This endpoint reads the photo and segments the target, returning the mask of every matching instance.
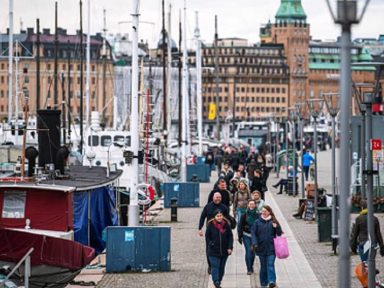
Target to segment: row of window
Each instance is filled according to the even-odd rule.
[[[284,108],[282,107],[236,107],[236,112],[275,112],[277,113],[282,112],[285,107]],[[231,108],[227,107],[228,106],[224,107],[219,106],[219,112],[228,112],[230,109],[232,112]],[[207,112],[209,111],[208,107],[203,107],[203,112]]]
[[[238,102],[249,103],[285,103],[287,98],[283,97],[266,97],[260,96],[262,97],[237,97],[236,101]],[[206,98],[204,96],[203,101],[204,102],[208,102],[208,103],[216,101],[216,97],[210,97],[210,96]],[[228,101],[228,97],[220,97],[219,95],[219,101],[221,104],[224,99],[224,104],[222,105],[227,105]]]
[[[246,55],[267,56],[278,56],[280,53],[280,49],[257,48],[222,48],[218,47],[217,50],[218,55]],[[209,55],[214,55],[214,49],[212,46],[211,48],[203,49],[203,54],[204,56]]]
[[[272,88],[266,87],[236,87],[236,92],[249,93],[272,93],[272,94],[276,93],[280,93],[284,94],[286,93],[286,89],[285,87],[279,88],[281,87],[270,87]],[[215,87],[203,87],[203,93],[212,93],[216,91]],[[219,86],[219,93],[223,92],[228,92],[228,87],[223,87]]]
[[[285,64],[285,63],[284,59],[280,58],[265,58],[267,57],[262,58],[258,57],[259,58],[251,57],[244,58],[228,57],[218,57],[218,60],[219,64],[245,64],[266,65],[280,65]],[[203,64],[207,65],[208,64],[215,63],[215,59],[212,55],[212,57],[207,57],[203,58]]]
[[[62,64],[60,69],[60,65],[58,65],[58,70],[62,70],[66,71],[67,69],[67,64]],[[49,63],[47,63],[46,66],[46,70],[51,71],[54,66],[53,64]],[[1,70],[8,69],[8,64],[2,63],[1,64]],[[27,72],[29,67],[28,63],[24,64],[24,71]],[[91,71],[93,71],[93,73],[96,69],[96,65],[91,65]],[[69,65],[69,69],[70,71],[74,70],[74,65],[72,64]],[[76,65],[77,71],[80,71],[80,64],[78,64]],[[41,65],[42,70],[43,69],[43,65]],[[85,71],[85,64],[83,70]]]
[[[7,112],[7,106],[1,105],[0,106],[0,112]],[[77,114],[81,113],[80,112],[80,107],[76,107]],[[92,106],[91,109],[91,111],[96,111],[96,107],[94,106]],[[70,107],[70,112],[73,113],[75,109],[73,108],[75,107]]]

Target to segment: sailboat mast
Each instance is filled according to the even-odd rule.
[[[82,0],[80,0],[80,140],[80,153],[83,154],[83,34],[82,15]]]
[[[196,80],[197,85],[196,89],[197,103],[197,111],[198,131],[198,152],[201,156],[203,152],[202,147],[202,79],[201,52],[200,31],[198,23],[198,13],[196,10],[196,27],[195,31],[196,45],[196,74],[197,82]]]
[[[40,109],[40,20],[38,19],[36,19],[37,32],[36,51],[36,115],[38,110]]]
[[[182,182],[186,182],[186,168],[187,146],[187,115],[188,111],[187,106],[188,108],[187,101],[189,100],[188,93],[188,88],[187,84],[188,82],[187,59],[187,52],[186,29],[186,1],[184,1],[183,30],[184,30],[183,45],[183,75],[182,90],[183,94],[182,101],[182,114],[183,118],[182,125],[182,146],[181,169],[181,176]]]
[[[166,43],[166,39],[165,18],[165,5],[164,0],[162,0],[162,58],[163,78],[163,131],[164,133],[167,129],[167,92],[166,85],[167,81],[166,68],[166,54],[167,48]],[[166,148],[167,144],[165,141],[165,146]],[[166,136],[164,140],[166,140]]]
[[[71,99],[70,95],[71,87],[71,71],[70,67],[71,63],[70,57],[71,59],[71,54],[70,43],[68,39],[67,56],[67,117],[68,137],[70,143],[71,141],[71,109],[70,111],[71,103]]]
[[[58,43],[58,10],[57,12],[58,4],[56,0],[55,5],[55,32],[54,49],[55,53],[54,66],[54,104],[53,106],[55,110],[58,109],[58,48],[59,50]]]
[[[12,101],[13,94],[13,0],[9,0],[9,36],[8,34],[9,39],[8,44],[9,42],[8,53],[8,105],[8,122],[10,125],[13,111],[12,107],[13,105]]]
[[[90,38],[91,40],[90,36],[91,30],[90,32],[91,27],[90,12],[90,0],[88,0],[87,5],[88,12],[87,27],[87,37],[86,58],[86,127],[90,126],[89,125],[90,102]]]
[[[179,147],[183,146],[182,145],[182,96],[183,98],[182,89],[182,51],[182,32],[181,15],[181,11],[179,11],[179,43],[178,64],[178,100],[179,98],[178,105],[178,137]]]
[[[219,103],[219,80],[218,73],[219,75],[218,58],[218,30],[217,28],[218,24],[217,15],[215,15],[215,31],[214,48],[215,76],[215,94],[216,102],[215,100],[216,106],[216,138],[219,142],[220,138],[220,130]]]
[[[167,68],[168,72],[167,83],[167,111],[171,111],[170,104],[171,98],[172,100],[171,92],[172,67],[172,54],[171,47],[172,43],[171,30],[171,12],[172,6],[173,5],[169,4],[168,21],[168,28],[167,55]],[[168,118],[167,119],[167,127],[168,135],[170,134],[171,130],[171,113],[168,114],[170,114]]]
[[[107,58],[106,41],[106,31],[107,33],[106,24],[106,11],[104,8],[103,12],[104,20],[103,37],[102,56],[102,105],[103,109],[102,110],[102,121],[105,121],[105,110],[104,108],[106,104],[106,62]],[[115,120],[117,117],[117,110],[116,110],[113,116]]]
[[[133,0],[132,3],[132,82],[132,86],[131,94],[132,92],[131,107],[131,139],[132,137],[131,147],[135,157],[132,160],[130,178],[130,194],[129,215],[128,220],[129,226],[137,226],[139,222],[138,196],[137,189],[139,175],[138,174],[139,168],[138,164],[139,142],[139,115],[138,108],[139,110],[138,89],[139,80],[138,53],[138,41],[139,19],[139,0]]]

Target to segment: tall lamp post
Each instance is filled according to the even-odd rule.
[[[300,145],[301,152],[300,154],[301,160],[300,162],[302,166],[302,161],[304,153],[304,147],[303,143],[304,133],[304,122],[305,118],[304,115],[305,109],[306,107],[305,102],[297,102],[296,104],[298,112],[299,112],[298,117],[300,121]],[[304,172],[302,169],[301,174],[301,182],[302,194],[302,198],[305,198],[305,183]]]
[[[335,147],[336,125],[336,117],[339,110],[339,106],[340,100],[339,93],[325,93],[321,96],[323,96],[327,109],[329,113],[332,118],[332,212],[331,216],[332,222],[332,236],[331,234],[332,240],[332,244],[333,250],[335,253],[338,239],[338,229],[337,212],[336,208],[337,204],[336,199],[336,152]]]
[[[314,156],[315,160],[314,162],[315,166],[314,177],[314,184],[315,192],[314,203],[315,213],[317,216],[318,196],[318,191],[317,162],[317,152],[318,148],[317,137],[317,118],[319,117],[322,110],[323,104],[323,99],[319,98],[315,99],[311,99],[307,100],[307,104],[309,109],[310,114],[312,117],[314,121],[314,139],[313,143],[314,149]]]
[[[296,180],[296,144],[296,131],[295,127],[297,118],[298,118],[298,114],[297,107],[295,106],[289,108],[289,115],[290,119],[292,122],[291,137],[292,141],[293,165],[294,169],[292,170],[294,171],[293,175],[292,192],[295,197],[297,193]]]
[[[350,156],[349,137],[350,127],[349,123],[351,113],[350,109],[351,97],[351,26],[360,22],[370,0],[364,0],[365,3],[360,18],[357,14],[357,0],[337,0],[337,15],[335,16],[329,0],[326,0],[332,17],[335,23],[340,24],[342,33],[341,33],[340,56],[341,54],[340,75],[340,92],[341,96],[340,100],[340,128],[341,132],[340,149],[340,163],[344,163],[340,167],[340,197],[339,202],[340,210],[339,251],[339,268],[338,275],[340,275],[338,284],[339,288],[349,288],[351,283],[350,270],[349,233],[350,220],[349,201],[351,176],[350,167]],[[373,270],[369,275],[369,288],[375,287],[375,279],[372,279]]]

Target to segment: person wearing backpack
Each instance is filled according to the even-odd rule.
[[[255,253],[252,250],[252,245],[251,228],[254,222],[259,218],[259,214],[257,210],[256,200],[250,199],[252,200],[248,200],[247,211],[241,216],[240,221],[238,225],[238,240],[240,244],[244,244],[245,252],[245,259],[247,270],[247,275],[251,275],[254,271],[253,266],[255,257]]]

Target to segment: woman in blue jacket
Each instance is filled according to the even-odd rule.
[[[221,282],[223,278],[225,271],[225,267],[228,256],[232,254],[233,246],[233,236],[231,228],[229,224],[225,219],[221,210],[216,210],[214,214],[215,215],[214,219],[210,220],[207,225],[206,234],[205,234],[207,246],[207,253],[211,267],[211,274],[213,282],[216,288],[220,288]]]
[[[252,248],[253,250],[259,258],[260,264],[260,270],[259,274],[260,282],[261,286],[271,288],[276,287],[275,259],[274,238],[281,235],[282,231],[281,227],[274,214],[270,206],[264,205],[261,211],[260,217],[256,220],[251,229],[252,241]]]

